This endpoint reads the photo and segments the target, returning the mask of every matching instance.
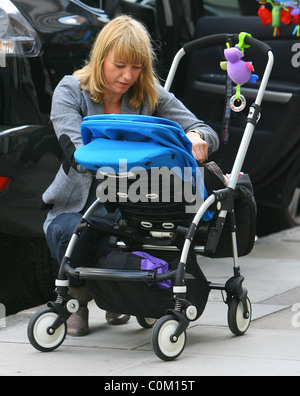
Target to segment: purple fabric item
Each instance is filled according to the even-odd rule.
[[[144,258],[141,262],[141,270],[156,270],[158,274],[161,274],[170,272],[168,263],[165,261],[161,259],[152,256],[144,252],[138,251],[134,252],[131,252],[134,254]],[[165,289],[169,289],[172,285],[172,281],[170,280],[166,280],[155,284],[157,285],[155,286]]]

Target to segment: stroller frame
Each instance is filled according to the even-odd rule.
[[[185,237],[179,264],[177,269],[165,274],[157,274],[156,271],[118,270],[80,267],[74,269],[71,265],[72,253],[82,231],[87,227],[91,227],[89,220],[100,202],[99,197],[83,215],[73,234],[61,263],[57,279],[55,283],[57,297],[56,301],[48,303],[48,307],[37,312],[32,318],[28,326],[28,337],[32,345],[37,349],[44,352],[52,351],[60,346],[65,338],[67,329],[66,322],[70,315],[79,309],[79,302],[68,294],[70,277],[82,280],[86,279],[139,282],[143,282],[150,286],[157,282],[173,279],[174,309],[168,310],[165,316],[161,318],[155,323],[152,334],[152,342],[155,353],[163,360],[173,360],[181,354],[185,345],[185,332],[190,322],[197,319],[197,308],[186,300],[187,287],[186,280],[190,275],[186,273],[186,263],[192,246],[196,253],[204,253],[208,250],[213,252],[218,244],[224,225],[226,217],[230,218],[233,253],[233,276],[224,284],[220,284],[208,282],[209,290],[216,290],[225,291],[227,296],[225,302],[228,306],[228,322],[230,330],[236,335],[243,335],[247,331],[251,321],[251,304],[248,296],[248,292],[243,286],[244,278],[241,274],[239,263],[236,232],[236,223],[234,207],[234,192],[241,169],[255,128],[260,118],[261,112],[261,104],[273,66],[274,58],[271,48],[266,44],[248,36],[244,42],[263,52],[268,58],[263,77],[259,87],[255,103],[251,105],[244,133],[233,167],[228,186],[220,190],[214,191],[204,202],[195,215],[190,227],[178,227],[175,232]],[[224,44],[229,41],[238,42],[238,35],[218,34],[198,39],[187,44],[178,52],[173,61],[165,86],[169,90],[181,59],[186,54],[198,49]],[[209,239],[210,246],[193,246],[193,241],[199,224],[204,214],[214,204],[219,212],[213,237]],[[123,230],[113,230],[103,224],[100,231],[105,231],[120,238],[125,235]],[[152,327],[152,323],[146,318],[142,320],[138,318],[139,323],[146,328]],[[167,337],[167,345],[162,345],[162,339]],[[163,245],[158,247],[163,250]]]

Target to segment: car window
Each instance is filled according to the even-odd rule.
[[[204,5],[205,13],[213,15],[240,15],[238,0],[204,0]]]
[[[240,15],[239,4],[238,0],[203,0],[204,5],[205,13],[209,15]],[[122,0],[123,2],[136,3],[140,3],[144,5],[150,5],[155,6],[155,1],[151,0],[144,0],[140,2],[139,0]],[[179,0],[184,4],[185,2],[190,3],[190,0]]]

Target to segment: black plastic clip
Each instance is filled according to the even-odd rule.
[[[250,123],[256,127],[261,116],[261,107],[255,103],[253,104],[252,104],[249,110],[248,119],[247,117],[247,122]]]

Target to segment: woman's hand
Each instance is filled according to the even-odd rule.
[[[192,152],[196,160],[202,163],[206,160],[207,156],[207,143],[201,138],[199,133],[190,131],[186,135],[188,138],[192,143]]]

